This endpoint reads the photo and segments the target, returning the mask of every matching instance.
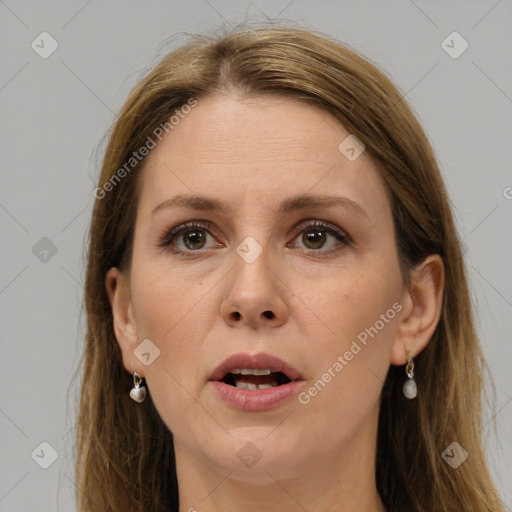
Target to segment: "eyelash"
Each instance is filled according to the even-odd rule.
[[[194,228],[199,228],[215,235],[216,231],[212,224],[206,221],[191,221],[168,230],[164,230],[159,239],[158,246],[164,250],[168,250],[178,255],[189,256],[195,253],[200,253],[202,249],[183,251],[173,247],[173,240],[188,231],[190,231]],[[336,226],[327,222],[315,220],[317,221],[305,221],[294,228],[293,232],[299,234],[304,232],[313,228],[321,228],[339,240],[343,246],[349,245],[352,241],[348,234]],[[318,257],[322,257],[335,254],[341,247],[338,246],[333,248],[321,250],[307,249],[302,249],[313,254]]]

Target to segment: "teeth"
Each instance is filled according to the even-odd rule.
[[[247,369],[243,368],[245,369],[235,369],[230,371],[230,373],[234,374],[249,375],[269,375],[273,372],[269,369]]]
[[[237,388],[247,390],[255,390],[266,389],[271,388],[277,386],[277,384],[274,385],[270,384],[256,384],[248,382],[238,381],[236,381],[235,384]]]

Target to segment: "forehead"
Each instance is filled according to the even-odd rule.
[[[199,100],[196,106],[169,131],[148,155],[142,177],[139,210],[141,215],[147,215],[159,203],[174,195],[184,193],[215,197],[239,206],[257,197],[259,204],[268,206],[277,201],[281,202],[284,197],[307,193],[324,195],[336,193],[349,198],[375,214],[388,206],[385,187],[373,160],[364,152],[354,160],[347,158],[347,154],[340,150],[340,144],[352,141],[350,133],[328,112],[302,101],[285,97],[238,98],[233,96],[211,96]]]

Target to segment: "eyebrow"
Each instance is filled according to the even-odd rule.
[[[279,214],[283,214],[301,210],[306,208],[321,207],[342,206],[351,210],[355,213],[369,219],[369,215],[365,211],[359,204],[345,197],[339,196],[313,195],[304,194],[288,198],[281,202],[276,211]],[[165,209],[183,207],[201,211],[211,211],[227,215],[232,214],[235,210],[218,200],[204,196],[180,194],[164,201],[155,207],[150,215],[154,216],[159,211]]]

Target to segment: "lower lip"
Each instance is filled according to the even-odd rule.
[[[210,381],[210,382],[223,401],[238,409],[246,411],[261,411],[275,407],[296,394],[301,386],[305,381],[301,380],[295,380],[285,384],[269,388],[258,390],[244,390],[224,383],[219,381]]]

